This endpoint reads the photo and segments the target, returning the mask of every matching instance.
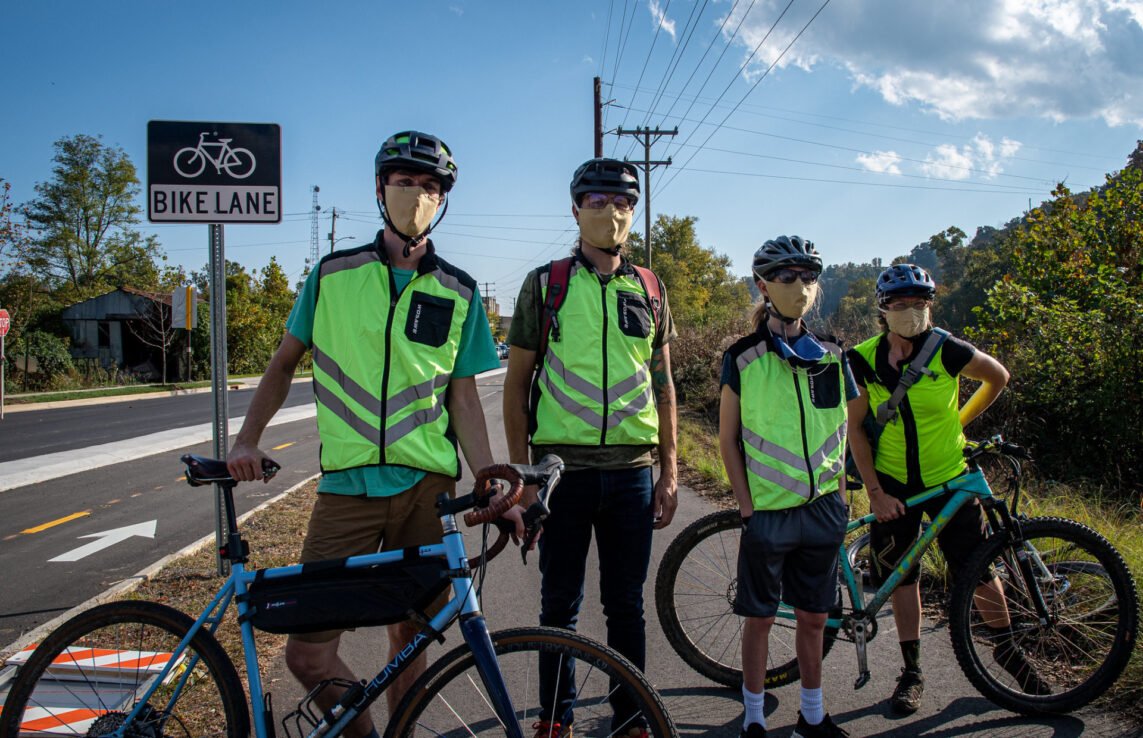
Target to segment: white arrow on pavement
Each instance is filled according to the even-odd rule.
[[[135,536],[154,538],[158,520],[153,520],[112,530],[82,536],[78,538],[93,538],[97,540],[54,558],[49,562],[74,562]]]

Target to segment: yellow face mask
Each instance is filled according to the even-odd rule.
[[[778,282],[764,281],[768,296],[775,309],[784,317],[790,319],[802,318],[812,307],[818,293],[818,283],[806,284],[797,278],[793,283],[785,284]]]
[[[882,311],[890,331],[904,338],[911,338],[918,335],[926,330],[930,324],[929,307],[917,308],[913,307],[897,311]]]
[[[423,187],[415,186],[405,187],[386,185],[384,189],[385,195],[384,206],[387,214],[394,227],[407,237],[416,238],[427,230],[440,205],[440,198],[432,195]]]
[[[622,212],[617,209],[613,203],[601,209],[590,209],[586,208],[578,210],[581,236],[585,242],[592,246],[602,249],[611,249],[626,242],[631,228],[633,211]]]

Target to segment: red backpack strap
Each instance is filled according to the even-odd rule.
[[[663,306],[661,281],[651,269],[637,265],[632,265],[640,282],[648,296],[655,327],[658,328],[661,324]]]
[[[542,364],[547,348],[550,335],[554,335],[555,340],[559,341],[560,329],[558,319],[556,315],[566,298],[573,257],[568,257],[552,261],[549,265],[547,288],[546,296],[543,301],[541,311],[541,324],[540,341],[537,354],[537,365]]]

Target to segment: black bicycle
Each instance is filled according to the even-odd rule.
[[[1019,513],[1021,462],[1030,459],[1025,449],[998,437],[966,448],[969,470],[963,475],[906,501],[910,507],[949,492],[951,498],[880,588],[866,598],[862,568],[868,545],[860,539],[841,549],[838,606],[828,619],[822,651],[827,655],[838,639],[856,643],[859,664],[858,689],[870,679],[865,645],[877,635],[877,614],[903,579],[913,569],[957,510],[978,498],[989,520],[990,535],[958,576],[949,600],[949,630],[956,657],[967,678],[983,695],[1001,707],[1028,714],[1069,712],[1098,698],[1114,683],[1126,666],[1136,642],[1140,607],[1135,583],[1120,553],[1102,535],[1074,521],[1056,518],[1031,518]],[[733,613],[741,519],[737,509],[710,514],[686,527],[667,548],[656,578],[656,609],[668,641],[686,663],[709,679],[731,687],[741,686],[741,618]],[[794,612],[783,604],[771,631],[766,686],[771,689],[799,679],[794,640]],[[1001,580],[1013,634],[1011,641],[998,641],[995,612],[981,613],[974,599],[976,586],[991,569]],[[987,456],[1008,463],[1011,504],[994,495],[979,467]],[[873,514],[850,522],[851,533],[871,524]],[[1012,642],[1023,657],[1021,669],[1013,668]],[[848,593],[849,608],[841,608],[842,589]]]

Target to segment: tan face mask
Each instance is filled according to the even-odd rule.
[[[425,188],[416,186],[405,187],[386,185],[384,189],[385,195],[384,206],[387,214],[394,227],[406,236],[414,238],[424,233],[428,228],[440,205],[440,200],[431,196]]]
[[[814,304],[818,290],[818,283],[807,284],[798,279],[788,285],[778,282],[764,281],[768,296],[775,309],[785,318],[794,319],[803,317]]]
[[[630,231],[633,211],[621,212],[612,203],[601,209],[589,209],[585,208],[579,210],[579,224],[582,238],[590,245],[602,249],[611,249],[626,242]]]
[[[930,326],[929,307],[922,308],[909,308],[898,311],[882,311],[890,331],[904,338],[911,338],[925,331]]]

